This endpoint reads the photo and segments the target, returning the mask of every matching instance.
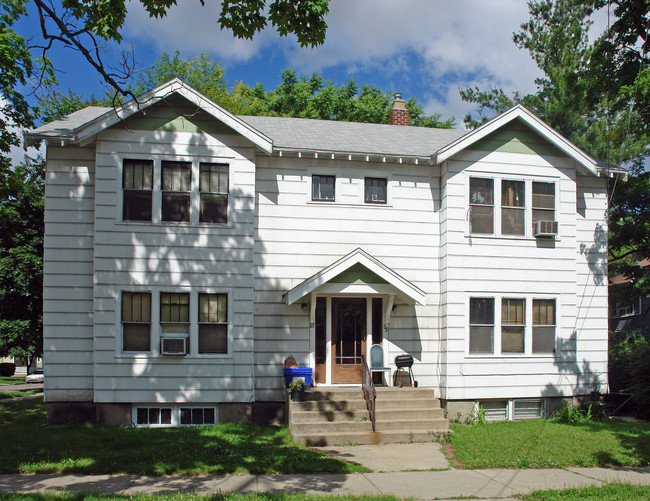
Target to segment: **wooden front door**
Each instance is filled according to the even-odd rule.
[[[361,383],[362,363],[361,356],[365,355],[366,343],[366,300],[362,298],[355,299],[345,298],[332,298],[332,383]]]

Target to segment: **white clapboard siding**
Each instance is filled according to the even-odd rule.
[[[95,164],[93,148],[63,148],[48,144],[45,197],[44,284],[44,298],[43,311],[45,387],[45,400],[49,402],[64,401],[92,401],[93,341],[92,313],[93,295],[93,237]]]
[[[432,166],[410,166],[401,170],[394,164],[258,157],[256,183],[258,194],[258,220],[255,247],[255,348],[256,394],[257,400],[281,400],[283,387],[282,368],[284,358],[291,353],[302,367],[309,365],[309,314],[297,305],[282,305],[282,294],[332,263],[359,247],[427,293],[427,307],[418,307],[417,317],[412,306],[400,304],[392,315],[389,335],[384,334],[387,360],[407,351],[413,354],[422,373],[419,384],[436,387],[439,383],[435,366],[438,359],[439,342],[437,312],[439,228],[438,224],[439,180],[436,176],[437,168]],[[311,203],[311,174],[335,174],[338,180],[335,204]],[[388,201],[387,206],[375,206],[363,203],[363,179],[367,176],[388,177]]]
[[[250,402],[253,395],[253,259],[255,180],[254,150],[246,140],[225,130],[208,133],[193,131],[178,132],[142,130],[157,120],[156,113],[145,120],[137,120],[136,130],[126,131],[116,127],[99,135],[97,142],[97,198],[101,213],[95,219],[95,289],[94,293],[95,331],[94,383],[96,402]],[[121,197],[120,165],[123,158],[218,161],[230,164],[229,221],[227,225],[157,224],[121,222]],[[158,355],[160,329],[156,315],[160,292],[191,292],[190,318],[198,318],[197,294],[201,291],[227,292],[229,300],[229,353],[225,355],[202,355],[197,353],[198,328],[193,323],[190,332],[190,353],[182,358]],[[120,298],[123,290],[152,292],[151,352],[146,356],[121,353]],[[174,118],[161,111],[162,118]]]
[[[606,339],[606,312],[585,305],[582,319],[575,314],[586,299],[606,297],[606,285],[584,285],[595,278],[587,264],[576,263],[576,254],[585,243],[584,232],[591,233],[592,241],[597,217],[593,214],[588,217],[580,217],[580,190],[587,189],[591,205],[599,206],[601,218],[605,211],[601,195],[604,185],[601,179],[579,176],[568,158],[514,153],[466,151],[449,160],[443,172],[442,181],[446,187],[441,204],[443,217],[441,224],[444,257],[441,261],[442,288],[445,306],[443,322],[446,352],[442,392],[446,399],[521,398],[576,394],[577,387],[593,362],[600,368],[607,351],[598,346],[593,353],[587,346],[594,347],[589,337]],[[529,179],[556,182],[556,216],[561,231],[552,244],[538,243],[535,238],[474,237],[469,235],[467,216],[469,179],[471,175],[509,179]],[[509,294],[528,297],[546,294],[557,298],[557,325],[556,332],[558,351],[555,355],[473,356],[467,353],[468,302],[471,296],[505,296]],[[495,216],[498,217],[500,196],[495,185]],[[606,253],[603,247],[592,258],[606,260]],[[495,321],[500,322],[500,304],[495,300]],[[578,329],[577,322],[582,322],[584,329]],[[596,203],[590,196],[596,192]]]

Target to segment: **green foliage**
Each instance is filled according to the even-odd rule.
[[[611,392],[617,392],[630,393],[634,395],[633,403],[638,416],[646,418],[650,417],[650,340],[641,334],[620,332],[611,332],[610,336],[609,357],[609,380]]]
[[[0,102],[0,151],[4,154],[8,153],[11,147],[19,145],[19,139],[17,133],[12,130],[13,127],[25,127],[32,125],[32,119],[27,101],[16,89],[25,84],[32,73],[33,65],[31,56],[24,38],[15,32],[12,27],[17,20],[26,14],[26,0],[5,0],[0,5]],[[9,160],[3,155],[0,159],[0,170],[9,168]]]
[[[31,473],[133,474],[156,475],[195,475],[241,473],[261,474],[326,472],[335,473],[367,472],[366,468],[336,459],[293,442],[287,427],[276,427],[230,423],[208,426],[165,428],[137,428],[93,425],[42,427],[46,420],[45,406],[42,399],[30,399],[0,404],[0,441],[3,445],[3,453],[0,457],[0,473]]]
[[[602,486],[594,486],[556,490],[535,491],[531,493],[517,496],[524,501],[645,501],[650,499],[650,486],[644,485],[637,485],[617,483],[610,483]]]
[[[329,10],[328,4],[330,0],[276,0],[268,3],[268,18],[265,12],[266,0],[222,0],[222,11],[219,20],[221,27],[232,30],[235,36],[242,38],[252,39],[256,33],[260,31],[266,26],[269,20],[281,36],[286,36],[291,33],[295,35],[301,46],[316,46],[324,43],[327,27],[324,19]]]
[[[28,161],[12,170],[0,172],[0,356],[40,356],[42,352],[42,295],[43,243],[43,217],[44,161]]]
[[[482,426],[450,425],[454,433],[447,438],[463,468],[550,468],[606,466],[641,466],[650,464],[650,423],[627,423],[614,421],[594,422],[577,425],[562,424],[543,419],[493,422]]]
[[[280,116],[315,119],[378,123],[387,123],[392,103],[392,91],[383,91],[374,85],[364,84],[360,86],[351,78],[346,84],[337,87],[330,81],[326,81],[319,75],[315,73],[308,77],[304,75],[298,77],[295,71],[290,68],[282,71],[281,82],[275,90],[267,91],[259,84],[252,89],[248,96],[248,104],[244,110],[244,114],[255,115]],[[405,105],[410,113],[410,125],[444,128],[451,128],[454,123],[454,118],[442,121],[440,114],[425,115],[422,108],[412,97]]]
[[[553,413],[552,420],[553,422],[563,424],[573,424],[571,425],[583,424],[595,421],[592,411],[592,405],[588,404],[585,410],[580,407],[566,403],[565,403]]]

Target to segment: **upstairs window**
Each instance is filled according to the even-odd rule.
[[[387,203],[387,178],[365,178],[365,192],[364,199],[365,203],[383,204]]]
[[[335,201],[335,176],[331,175],[312,175],[312,201],[328,201],[332,202]]]
[[[470,206],[469,210],[470,228],[470,233],[485,234],[494,234],[494,220],[493,216],[494,210],[494,182],[492,179],[476,178],[470,178]]]
[[[190,222],[191,175],[191,162],[178,162],[162,161],[162,221]]]
[[[538,221],[555,221],[555,183],[539,182],[532,182],[532,216],[533,226]]]
[[[227,294],[214,294],[200,293],[199,298],[199,334],[198,349],[199,353],[227,353],[228,349],[228,319]]]
[[[469,320],[470,328],[469,349],[470,353],[493,353],[494,323],[494,298],[470,298],[470,311]]]
[[[502,298],[501,352],[506,353],[524,353],[525,318],[525,299],[516,299]]]
[[[122,184],[123,192],[123,220],[128,221],[152,221],[152,215],[153,166],[153,161],[149,160],[139,160],[125,159],[123,162],[123,180]]]
[[[556,303],[554,299],[533,299],[533,334],[532,349],[533,353],[553,353],[555,349],[556,315]]]
[[[161,293],[160,298],[160,317],[161,331],[164,335],[166,333],[179,334],[189,334],[189,307],[190,297],[189,293]]]
[[[525,235],[525,183],[521,181],[502,180],[501,185],[501,233],[505,235]]]
[[[151,313],[151,293],[126,292],[122,292],[122,334],[123,340],[122,347],[123,351],[150,351]]]
[[[200,163],[200,222],[217,223],[227,223],[229,185],[228,168],[228,164]]]

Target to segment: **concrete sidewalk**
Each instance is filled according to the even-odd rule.
[[[650,485],[650,468],[582,468],[531,470],[476,470],[414,471],[356,474],[248,475],[209,476],[191,477],[157,477],[126,475],[98,475],[94,476],[37,474],[33,475],[0,475],[0,492],[36,492],[51,491],[92,492],[127,495],[179,492],[202,494],[233,492],[249,493],[254,492],[300,492],[309,494],[356,495],[373,495],[388,494],[419,499],[450,499],[473,496],[483,499],[507,499],[512,496],[542,489],[557,489],[595,485],[603,485],[610,482]]]

